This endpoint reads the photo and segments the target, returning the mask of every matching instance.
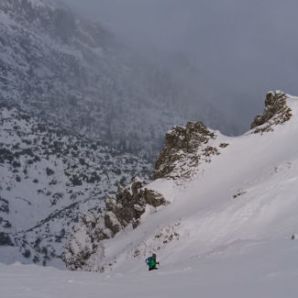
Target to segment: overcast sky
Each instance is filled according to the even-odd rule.
[[[140,48],[147,49],[152,47],[169,54],[182,52],[199,70],[219,103],[231,108],[231,104],[244,113],[244,118],[246,110],[249,118],[262,108],[264,93],[270,89],[283,89],[289,93],[298,93],[298,40],[297,36],[298,24],[298,0],[148,0],[64,0],[89,16],[99,20],[112,30],[123,37],[129,43]]]

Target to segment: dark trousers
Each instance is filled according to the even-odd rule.
[[[156,270],[158,269],[156,266],[154,267],[149,267],[149,271]]]

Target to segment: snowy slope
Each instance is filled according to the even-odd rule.
[[[90,270],[99,270],[136,271],[143,270],[143,259],[153,252],[157,252],[164,266],[175,264],[180,266],[192,259],[200,258],[236,247],[245,247],[260,241],[287,241],[298,228],[297,210],[298,206],[297,192],[298,188],[298,154],[297,150],[298,112],[298,99],[294,97],[288,97],[287,102],[293,116],[286,123],[274,125],[267,131],[257,133],[253,130],[242,136],[234,138],[223,136],[217,131],[215,140],[212,140],[212,146],[218,147],[222,144],[230,144],[221,150],[219,154],[213,155],[210,160],[200,163],[195,170],[191,179],[159,179],[147,186],[162,194],[171,204],[166,207],[161,207],[153,212],[149,210],[142,218],[142,224],[135,230],[127,229],[121,232],[112,239],[103,241],[97,257],[93,256],[86,268]],[[263,127],[267,127],[268,121]]]
[[[147,162],[129,154],[123,154],[115,149],[103,145],[98,142],[93,142],[86,138],[61,129],[55,124],[47,122],[39,118],[33,118],[25,112],[13,107],[0,105],[0,261],[10,263],[20,259],[24,262],[46,263],[59,260],[64,249],[64,243],[72,227],[79,219],[81,215],[90,209],[94,209],[98,212],[103,205],[103,201],[107,196],[115,193],[120,183],[128,183],[133,175],[146,176],[150,167]]]
[[[118,234],[112,239],[103,241],[104,251],[104,259],[101,250],[88,269],[98,270],[102,266],[107,264],[105,273],[68,272],[55,269],[16,264],[10,266],[0,265],[0,281],[1,293],[7,298],[23,297],[27,298],[72,297],[141,297],[203,297],[208,298],[221,297],[226,298],[247,297],[294,298],[298,295],[297,278],[298,221],[297,217],[298,163],[297,141],[298,121],[298,98],[288,97],[287,104],[291,110],[291,118],[287,122],[271,125],[268,132],[268,121],[259,127],[266,130],[255,133],[255,128],[239,138],[229,138],[217,132],[213,145],[225,143],[229,145],[222,150],[219,155],[212,156],[210,162],[201,162],[195,170],[191,179],[181,178],[175,179],[159,179],[147,186],[162,193],[171,204],[167,206],[149,210],[142,216],[142,223],[134,230],[128,228]],[[160,263],[160,270],[148,273],[143,259],[153,252],[157,252]]]
[[[6,298],[56,298],[96,298],[100,297],[113,298],[123,297],[140,298],[163,298],[167,297],[176,298],[186,297],[191,298],[203,297],[208,298],[220,297],[225,298],[249,298],[253,297],[260,298],[278,298],[283,297],[296,298],[298,293],[297,280],[298,273],[297,266],[297,256],[298,242],[283,239],[283,241],[268,241],[251,243],[243,250],[243,244],[236,245],[231,249],[218,251],[202,258],[192,258],[183,264],[167,266],[162,265],[158,272],[146,272],[143,264],[142,272],[129,273],[125,271],[109,274],[104,274],[80,272],[58,271],[57,269],[16,264],[9,266],[0,265],[0,279],[1,295]]]

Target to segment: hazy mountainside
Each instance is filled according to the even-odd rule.
[[[141,155],[151,156],[161,144],[161,137],[168,128],[177,123],[181,123],[187,114],[185,101],[194,96],[178,78],[178,74],[171,76],[169,72],[151,61],[147,61],[118,42],[110,32],[100,25],[78,16],[57,1],[35,0],[1,0],[0,5],[0,113],[1,118],[0,139],[0,187],[0,229],[1,260],[9,262],[19,259],[31,262],[53,264],[61,258],[66,238],[77,221],[87,219],[80,214],[88,212],[98,214],[111,229],[99,234],[105,238],[113,237],[113,231],[126,227],[132,223],[137,226],[148,205],[153,208],[167,203],[157,191],[140,188],[132,192],[126,190],[119,198],[117,206],[110,204],[110,216],[101,213],[102,199],[117,193],[117,184],[128,185],[132,176],[139,175],[144,178],[151,167],[149,163],[126,152],[136,152]],[[219,121],[220,116],[212,106],[202,103],[202,112],[208,119],[211,114]],[[124,215],[120,206],[124,205]]]
[[[252,124],[252,130],[242,136],[233,138],[224,136],[220,132],[207,129],[202,123],[190,123],[185,127],[176,127],[167,134],[165,146],[156,165],[155,172],[156,180],[148,185],[132,185],[129,189],[119,190],[111,206],[121,205],[126,192],[130,190],[134,200],[139,197],[139,202],[144,201],[144,194],[148,189],[164,200],[162,204],[154,205],[147,203],[144,211],[137,219],[139,224],[134,226],[135,218],[127,225],[120,225],[125,216],[119,215],[117,207],[109,207],[100,214],[95,214],[86,221],[79,222],[66,247],[65,258],[68,268],[95,271],[115,270],[119,272],[144,270],[144,258],[154,252],[158,254],[163,266],[181,266],[186,263],[218,253],[241,249],[246,251],[257,243],[265,243],[269,246],[277,241],[290,241],[290,237],[296,233],[298,225],[296,210],[298,206],[297,193],[297,173],[298,165],[297,144],[298,116],[298,99],[278,91],[267,93],[263,115],[257,116]],[[110,237],[95,237],[106,228],[114,231]],[[103,221],[106,217],[113,220]]]
[[[63,252],[65,241],[74,224],[79,221],[81,215],[93,209],[99,212],[105,198],[109,195],[115,194],[119,185],[129,183],[132,176],[139,175],[143,177],[148,177],[150,168],[149,164],[143,160],[129,154],[124,154],[115,149],[103,146],[98,142],[93,142],[86,138],[61,129],[55,124],[46,122],[39,118],[33,118],[27,113],[2,104],[0,108],[0,262],[7,263],[18,260],[25,262],[45,263],[57,262]]]
[[[100,25],[79,17],[63,6],[57,5],[55,1],[2,0],[0,4],[0,99],[21,105],[23,109],[46,117],[50,117],[62,125],[111,145],[117,146],[120,150],[151,154],[161,145],[163,133],[174,124],[184,122],[187,113],[184,102],[195,95],[188,94],[186,86],[162,67],[148,61],[119,43],[113,35]],[[208,118],[216,108],[201,102],[201,116]]]

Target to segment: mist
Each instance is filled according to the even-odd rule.
[[[159,59],[164,59],[165,63],[171,63],[172,59],[183,56],[184,61],[192,67],[192,71],[181,79],[191,82],[191,88],[197,88],[197,97],[193,99],[193,106],[197,104],[199,98],[203,97],[215,104],[239,130],[246,130],[255,114],[262,111],[265,92],[272,89],[281,89],[288,93],[298,94],[298,86],[296,78],[298,77],[298,42],[297,36],[298,20],[296,14],[298,7],[297,1],[259,0],[151,0],[64,0],[71,6],[89,18],[93,18],[104,24],[106,28],[112,31],[128,44],[148,56],[159,53]],[[179,62],[171,71],[179,73]]]

